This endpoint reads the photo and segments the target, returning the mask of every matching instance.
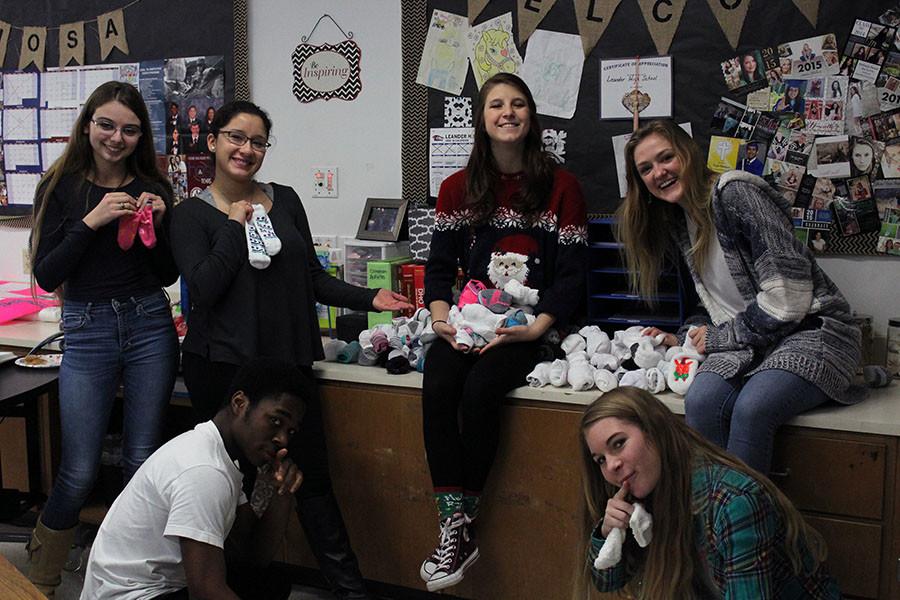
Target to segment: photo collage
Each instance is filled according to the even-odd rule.
[[[765,178],[791,202],[796,236],[815,253],[830,253],[834,236],[847,237],[870,233],[868,251],[900,256],[897,217],[900,212],[900,36],[895,12],[887,11],[875,23],[857,18],[842,47],[834,33],[783,43],[775,47],[750,50],[721,62],[721,71],[730,96],[721,98],[710,121],[711,134],[707,164],[714,173],[740,169]]]

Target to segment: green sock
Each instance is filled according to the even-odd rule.
[[[450,492],[434,492],[435,499],[438,509],[441,521],[453,516],[453,513],[462,512],[463,496],[461,491],[454,491]]]
[[[474,520],[477,516],[480,504],[480,495],[464,495],[462,501],[464,511],[470,520]]]

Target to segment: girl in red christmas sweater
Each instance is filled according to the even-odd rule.
[[[538,340],[553,325],[565,325],[584,297],[587,238],[585,203],[575,176],[560,168],[543,149],[535,102],[525,83],[515,75],[500,73],[484,83],[475,106],[475,141],[467,168],[445,179],[439,192],[435,226],[425,279],[425,302],[431,312],[436,339],[426,358],[423,387],[423,425],[426,451],[440,517],[440,542],[431,556],[424,561],[419,572],[431,592],[457,584],[478,556],[473,527],[481,494],[497,448],[502,400],[510,390],[525,384],[525,378],[538,361]],[[498,265],[513,263],[515,272],[502,273],[539,292],[531,324],[499,327],[494,338],[483,347],[464,352],[456,342],[456,329],[447,323],[458,266],[468,278],[503,286],[496,280]],[[515,261],[503,261],[503,255],[519,254]]]

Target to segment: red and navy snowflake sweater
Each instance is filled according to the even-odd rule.
[[[472,210],[465,205],[466,170],[456,172],[443,182],[438,197],[434,230],[425,277],[425,306],[439,299],[452,304],[452,287],[455,282],[458,266],[462,268],[466,279],[477,279],[492,287],[488,271],[492,253],[514,252],[528,256],[526,285],[539,291],[540,298],[534,314],[546,312],[555,317],[558,326],[566,325],[582,302],[585,291],[587,266],[587,242],[586,209],[580,185],[574,175],[557,167],[550,197],[537,215],[530,217],[513,208],[512,200],[521,187],[522,175],[502,175],[495,186],[495,210],[486,224],[474,225]]]

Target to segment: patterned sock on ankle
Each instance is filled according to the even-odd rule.
[[[454,513],[462,512],[463,498],[463,494],[460,489],[450,488],[445,488],[441,490],[435,490],[434,496],[438,509],[441,521],[453,516]]]
[[[475,520],[478,514],[480,503],[480,495],[473,492],[465,491],[463,497],[463,508],[466,515],[470,520]]]

